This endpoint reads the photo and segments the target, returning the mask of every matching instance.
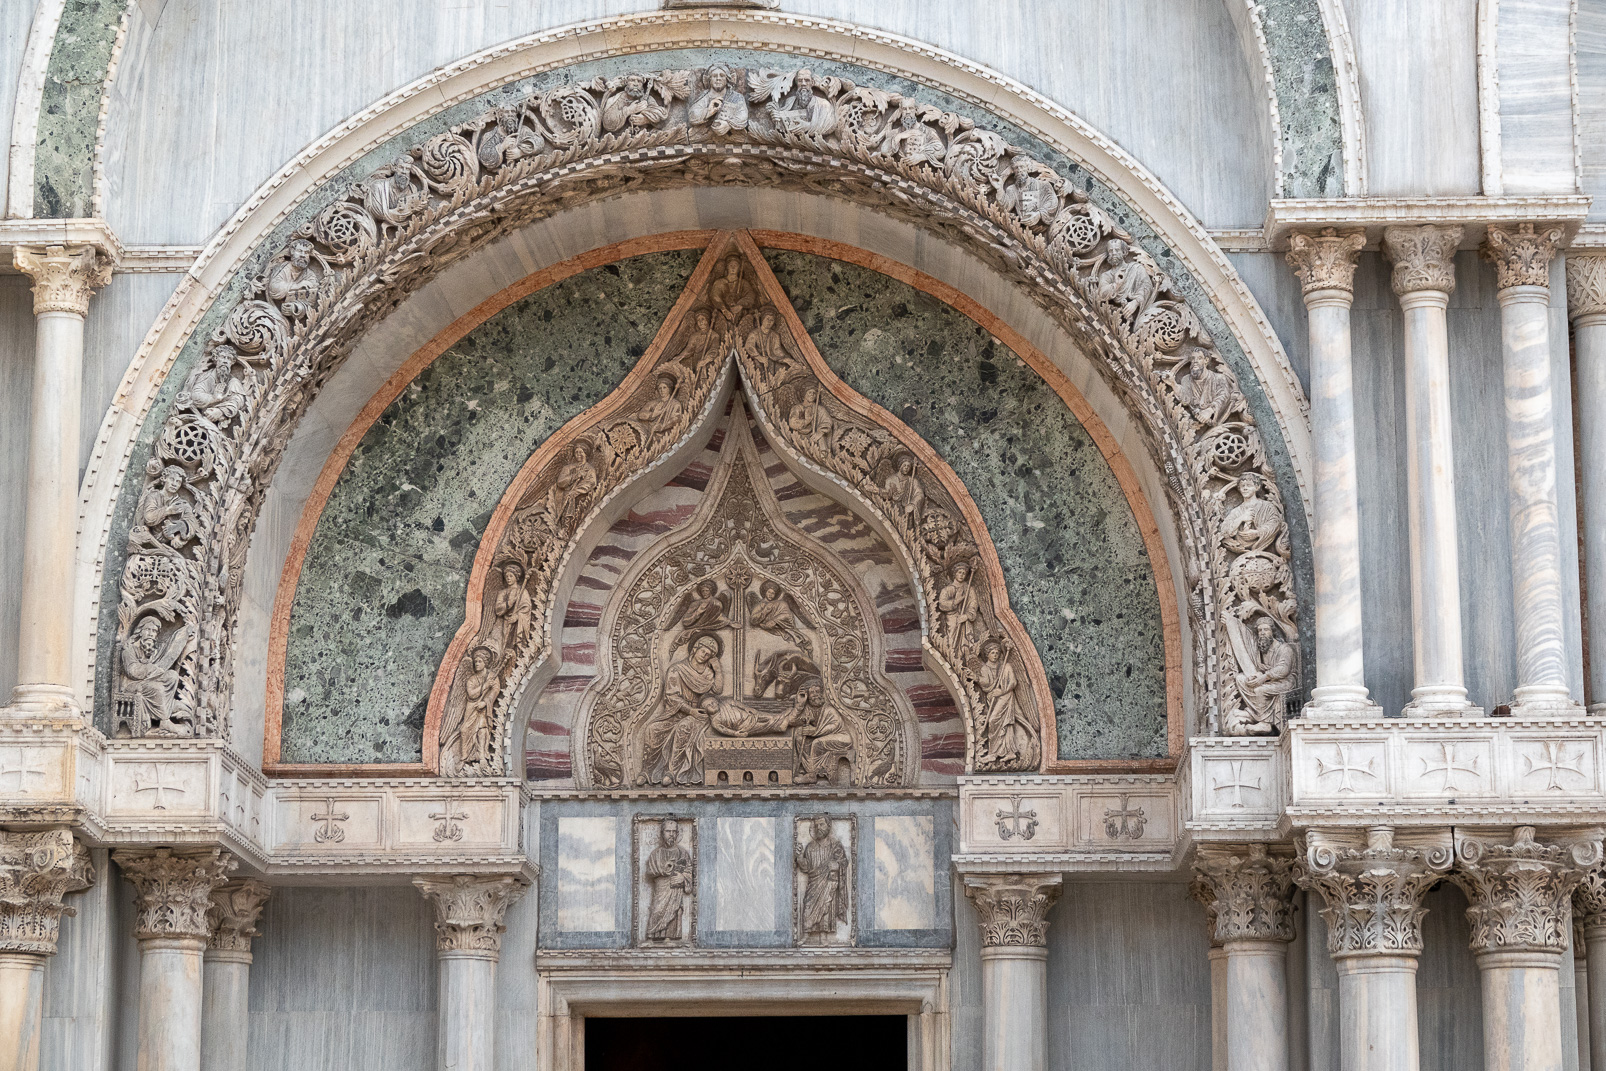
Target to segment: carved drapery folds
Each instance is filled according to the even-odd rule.
[[[61,916],[76,914],[73,908],[63,905],[63,895],[90,887],[95,875],[87,849],[66,829],[32,832],[0,831],[0,952],[17,952],[45,956],[56,954]]]
[[[978,911],[983,949],[999,947],[1046,947],[1049,912],[1060,896],[1063,880],[1060,874],[973,874],[964,876],[963,890]]]
[[[186,849],[157,848],[148,850],[118,850],[112,858],[136,889],[135,907],[136,911],[135,935],[137,939],[186,938],[207,941],[212,935],[213,891],[225,883],[237,864],[235,859],[219,849]]]
[[[1561,953],[1568,947],[1571,899],[1586,871],[1602,862],[1602,841],[1598,832],[1590,836],[1549,843],[1536,840],[1534,827],[1516,827],[1508,842],[1476,836],[1459,836],[1456,844],[1457,866],[1451,878],[1468,897],[1467,917],[1471,927],[1470,945],[1474,953],[1500,951],[1539,951]]]
[[[1505,289],[1515,286],[1535,286],[1548,288],[1550,263],[1565,235],[1561,228],[1552,227],[1537,231],[1533,222],[1524,222],[1511,227],[1488,226],[1485,243],[1480,248],[1480,255],[1495,265],[1498,289]]]
[[[1261,436],[1233,372],[1176,284],[1145,249],[1074,183],[992,131],[913,97],[810,72],[719,67],[642,71],[543,89],[505,102],[396,156],[322,209],[276,252],[208,339],[155,440],[128,543],[114,656],[117,729],[122,734],[218,735],[226,730],[232,637],[247,546],[265,488],[300,414],[358,337],[444,267],[501,235],[574,205],[634,189],[736,184],[823,193],[869,205],[966,246],[1022,287],[1093,354],[1148,431],[1185,527],[1197,687],[1207,729],[1232,733],[1274,732],[1299,687],[1297,618],[1284,507]]]
[[[1207,846],[1200,849],[1194,868],[1201,886],[1194,897],[1204,903],[1211,922],[1214,943],[1239,940],[1292,940],[1294,936],[1293,902],[1295,859],[1292,855],[1272,854],[1265,843],[1235,846]]]
[[[271,891],[265,883],[254,879],[230,881],[212,891],[209,919],[212,929],[209,939],[209,948],[216,951],[250,955],[252,939],[261,933],[256,927]]]
[[[1325,905],[1320,911],[1328,926],[1328,948],[1331,955],[1376,954],[1416,954],[1422,951],[1421,921],[1426,912],[1421,903],[1423,896],[1444,877],[1454,860],[1454,850],[1446,837],[1412,846],[1395,846],[1393,829],[1378,826],[1366,832],[1364,843],[1353,835],[1313,833],[1307,834],[1305,855],[1296,879],[1304,887],[1320,893]]]
[[[1352,293],[1357,255],[1365,245],[1365,231],[1360,229],[1339,230],[1329,227],[1314,235],[1304,232],[1295,232],[1289,235],[1289,248],[1286,259],[1302,283],[1302,293],[1309,294],[1322,290],[1337,290]]]
[[[91,295],[110,281],[113,265],[92,246],[28,248],[19,246],[13,249],[13,265],[32,280],[35,316],[56,312],[70,313],[81,317],[86,316]]]
[[[496,877],[457,875],[444,878],[417,878],[413,883],[435,907],[438,953],[496,958],[499,954],[502,934],[506,931],[504,920],[507,908],[527,891],[527,885],[515,877],[507,876]]]
[[[1454,256],[1464,231],[1461,226],[1410,225],[1390,226],[1385,230],[1382,245],[1384,253],[1393,264],[1391,283],[1396,294],[1401,296],[1418,291],[1429,290],[1450,293],[1455,289]]]

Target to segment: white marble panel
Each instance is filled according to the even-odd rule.
[[[722,817],[717,820],[717,837],[714,898],[715,904],[713,928],[726,931],[773,931],[777,925],[775,906],[775,884],[776,819],[769,817],[747,818]]]
[[[616,874],[615,851],[618,821],[612,817],[564,817],[558,819],[558,897],[557,910],[559,930],[573,932],[609,932],[619,928],[616,919]]]
[[[873,906],[875,928],[896,930],[933,928],[935,924],[935,825],[932,816],[883,816],[873,818],[875,873]]]

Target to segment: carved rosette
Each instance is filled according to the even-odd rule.
[[[1365,231],[1358,229],[1340,231],[1329,226],[1317,233],[1297,232],[1290,234],[1287,261],[1301,281],[1303,293],[1307,295],[1324,290],[1337,290],[1352,294],[1357,255],[1365,244]]]
[[[36,832],[0,831],[0,951],[48,956],[56,954],[61,916],[77,913],[62,902],[63,895],[90,887],[95,877],[88,850],[65,828]]]
[[[213,908],[213,891],[225,883],[237,864],[236,859],[219,849],[181,850],[159,848],[147,850],[122,849],[114,853],[113,860],[136,889],[136,912],[135,935],[137,939],[192,938],[203,942],[211,939],[213,928],[209,917]]]
[[[979,913],[983,948],[1046,948],[1048,914],[1060,895],[1063,879],[1059,874],[991,874],[964,876],[964,891]]]
[[[1526,222],[1512,227],[1488,226],[1485,243],[1480,248],[1480,255],[1495,265],[1498,288],[1503,290],[1515,286],[1549,287],[1549,265],[1565,233],[1560,228],[1552,227],[1536,232],[1535,224]]]
[[[1183,523],[1199,693],[1208,725],[1231,734],[1274,732],[1298,685],[1298,628],[1284,511],[1271,463],[1235,375],[1177,284],[1139,242],[1075,184],[994,132],[914,97],[811,72],[717,68],[639,71],[536,90],[430,137],[352,184],[272,254],[204,345],[153,442],[121,579],[113,695],[121,734],[214,736],[226,732],[243,561],[266,486],[303,410],[360,336],[446,267],[484,245],[558,211],[623,192],[703,185],[742,185],[820,193],[862,203],[974,250],[1004,277],[1024,287],[1087,351],[1104,355],[1102,369],[1150,434]],[[1265,652],[1253,643],[1263,619],[1276,635]]]
[[[1418,226],[1396,225],[1385,229],[1382,246],[1385,254],[1393,264],[1392,286],[1396,294],[1402,296],[1419,291],[1439,291],[1451,294],[1456,287],[1454,257],[1463,233],[1463,227],[1427,225]]]
[[[1472,929],[1470,945],[1474,953],[1509,951],[1537,951],[1561,953],[1568,947],[1572,895],[1589,869],[1601,863],[1602,845],[1600,836],[1568,843],[1537,842],[1533,826],[1515,828],[1510,843],[1465,836],[1457,845],[1457,869],[1450,877],[1466,894],[1469,904],[1466,914]]]
[[[527,891],[527,885],[513,876],[490,877],[457,875],[444,878],[416,878],[414,884],[436,909],[437,953],[495,958],[499,955],[501,936],[505,931],[504,919],[508,907]]]
[[[1213,925],[1213,939],[1218,942],[1241,940],[1268,940],[1291,941],[1294,937],[1293,902],[1295,859],[1292,855],[1272,854],[1264,843],[1243,846],[1209,846],[1200,848],[1194,869],[1200,883],[1208,891],[1211,901],[1207,906]]]
[[[112,272],[111,262],[102,256],[94,246],[29,248],[20,246],[13,249],[13,263],[17,269],[31,278],[36,316],[54,312],[70,313],[81,317],[86,316],[92,293],[109,282]]]
[[[1584,316],[1606,313],[1606,256],[1568,253],[1565,262],[1567,299],[1569,316],[1575,319]]]
[[[209,948],[221,952],[250,954],[252,939],[261,933],[256,926],[272,889],[264,883],[254,879],[233,880],[213,890],[211,894],[210,921],[212,930],[209,940]]]
[[[1332,955],[1378,954],[1415,955],[1422,951],[1421,921],[1427,910],[1421,906],[1422,897],[1444,877],[1453,860],[1453,851],[1447,844],[1424,847],[1394,847],[1392,830],[1378,827],[1368,832],[1365,845],[1346,844],[1341,837],[1312,834],[1307,838],[1305,857],[1295,879],[1301,886],[1320,893],[1326,906],[1320,911],[1328,926],[1328,949]]]

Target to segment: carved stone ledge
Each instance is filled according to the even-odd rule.
[[[35,316],[61,311],[85,317],[92,293],[109,282],[112,270],[111,260],[104,258],[94,246],[69,247],[54,245],[41,248],[16,247],[12,250],[15,268],[32,278]]]
[[[1410,293],[1427,290],[1451,293],[1455,288],[1454,256],[1462,237],[1463,228],[1459,226],[1391,226],[1384,231],[1382,249],[1393,265],[1392,286],[1396,294],[1403,296]]]
[[[1340,230],[1328,226],[1314,234],[1307,232],[1295,232],[1289,235],[1289,248],[1286,259],[1301,281],[1304,295],[1324,290],[1336,290],[1352,293],[1357,254],[1365,246],[1365,231],[1357,229]]]
[[[225,883],[237,861],[217,848],[177,851],[166,847],[148,850],[119,850],[112,857],[136,889],[136,912],[135,937],[141,940],[165,938],[192,938],[203,942],[210,939],[213,930],[208,917],[213,906],[212,891]]]
[[[1505,289],[1516,286],[1549,287],[1549,265],[1564,235],[1560,227],[1550,227],[1537,232],[1534,223],[1524,222],[1511,227],[1490,226],[1480,252],[1481,257],[1495,264],[1498,288]]]
[[[1381,825],[1368,831],[1364,837],[1313,831],[1307,835],[1303,863],[1297,879],[1301,886],[1320,893],[1326,906],[1320,911],[1328,926],[1328,949],[1332,955],[1380,954],[1415,955],[1422,951],[1421,921],[1426,911],[1421,905],[1423,895],[1443,878],[1455,858],[1449,832],[1420,834],[1413,844],[1396,844],[1394,830]]]
[[[964,878],[964,891],[979,913],[983,948],[1046,947],[1047,915],[1061,893],[1063,878],[1058,874],[967,874]]]
[[[1568,945],[1571,896],[1588,870],[1602,862],[1602,838],[1599,829],[1545,843],[1537,840],[1533,826],[1518,826],[1508,840],[1458,835],[1456,847],[1457,866],[1450,879],[1464,891],[1470,904],[1466,913],[1472,929],[1470,943],[1473,953],[1515,951],[1564,953]]]
[[[1567,300],[1569,316],[1575,320],[1581,317],[1606,313],[1606,255],[1582,255],[1569,251],[1565,261]]]
[[[95,875],[87,849],[65,828],[35,832],[0,832],[0,952],[29,953],[42,956],[55,955],[61,916],[76,914],[73,908],[63,905],[63,895],[90,887]]]
[[[1194,867],[1200,883],[1207,887],[1213,901],[1211,911],[1215,941],[1254,940],[1290,941],[1294,938],[1293,903],[1295,857],[1279,848],[1275,853],[1264,843],[1232,846],[1207,846],[1200,849]]]
[[[1179,837],[1178,808],[1180,791],[1176,775],[1138,773],[961,777],[960,785],[960,852],[1001,856],[1088,855],[1118,859],[1161,853],[1169,857]]]
[[[207,946],[213,950],[250,956],[252,939],[260,933],[256,926],[271,891],[265,883],[252,879],[243,879],[228,882],[212,891],[209,919],[213,929]]]
[[[528,885],[513,876],[481,876],[455,875],[450,877],[415,879],[414,884],[436,908],[437,951],[443,954],[475,955],[494,959],[499,953],[507,908],[527,891]]]

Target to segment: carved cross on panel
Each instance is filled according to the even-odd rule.
[[[1022,811],[1022,800],[1020,796],[1011,796],[1011,809],[1007,811],[1001,809],[996,812],[997,827],[1000,838],[1007,841],[1016,836],[1028,841],[1034,838],[1038,823],[1036,809]]]
[[[469,816],[466,812],[459,809],[460,804],[456,797],[451,797],[441,810],[430,813],[428,817],[437,822],[432,835],[435,842],[458,841],[463,839],[464,834],[461,822],[467,820]]]
[[[312,821],[319,824],[314,828],[314,840],[318,843],[339,843],[344,841],[346,833],[340,824],[350,819],[349,813],[335,810],[336,799],[327,798],[323,814],[315,813],[310,816]]]
[[[1128,795],[1120,795],[1118,808],[1105,810],[1104,814],[1106,835],[1111,839],[1124,839],[1141,840],[1146,823],[1145,811],[1142,807],[1131,808]]]

